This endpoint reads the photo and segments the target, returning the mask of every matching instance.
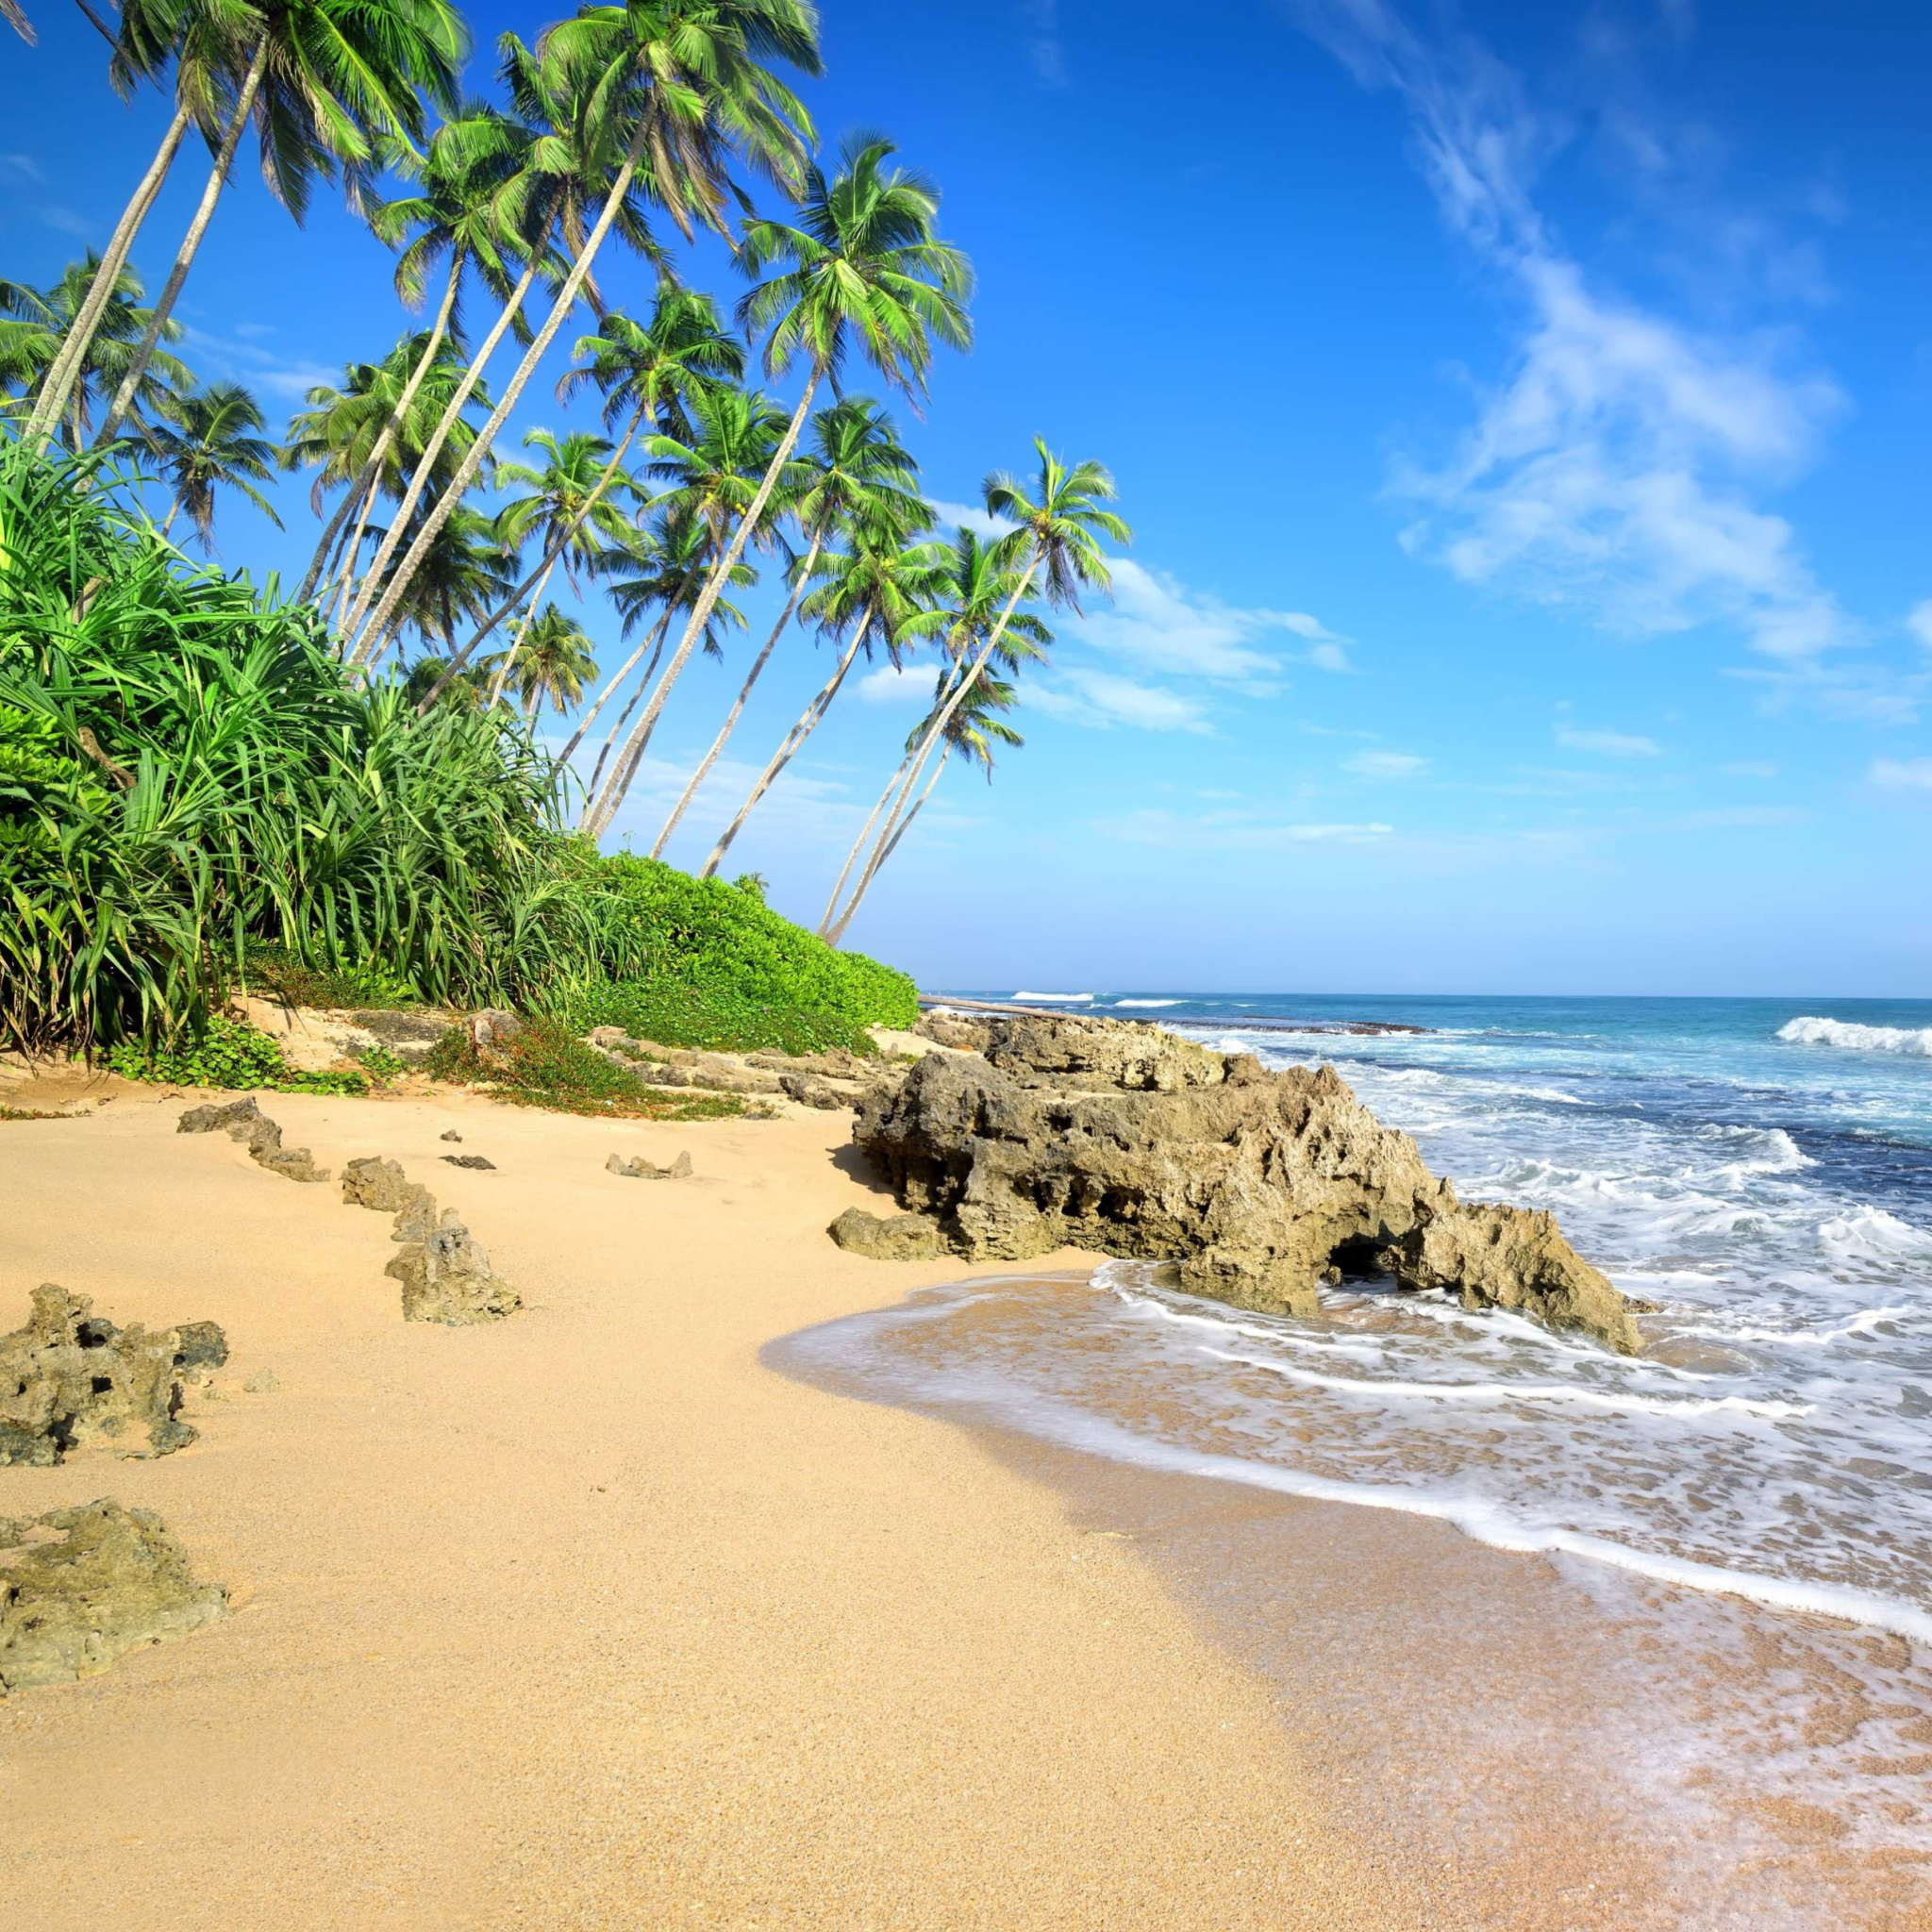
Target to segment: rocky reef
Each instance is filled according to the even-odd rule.
[[[101,1500],[23,1520],[0,1518],[0,1693],[75,1680],[99,1673],[128,1651],[188,1633],[226,1614],[226,1591],[195,1578],[182,1548],[157,1515]]]
[[[227,1344],[219,1325],[201,1321],[152,1332],[138,1324],[123,1329],[92,1314],[92,1302],[49,1282],[34,1290],[26,1326],[0,1337],[0,1464],[52,1465],[75,1450],[105,1442],[130,1454],[164,1455],[195,1440],[195,1431],[178,1418],[184,1382],[200,1378],[227,1360]]]
[[[384,1272],[401,1283],[404,1319],[462,1326],[502,1319],[523,1306],[517,1290],[492,1271],[488,1255],[453,1209],[441,1212],[427,1189],[408,1181],[401,1166],[393,1160],[371,1157],[349,1161],[343,1172],[342,1191],[345,1203],[392,1214],[392,1239],[402,1246]]]
[[[234,1103],[206,1105],[184,1111],[177,1124],[177,1132],[191,1134],[222,1131],[246,1147],[252,1159],[268,1170],[294,1181],[308,1183],[326,1182],[330,1170],[316,1167],[308,1149],[284,1149],[280,1125],[261,1113],[253,1096]]]
[[[974,1049],[926,1056],[896,1088],[874,1090],[861,1103],[853,1136],[888,1179],[903,1209],[923,1219],[937,1248],[969,1258],[1024,1259],[1064,1245],[1176,1264],[1183,1289],[1244,1307],[1277,1313],[1313,1313],[1320,1286],[1356,1273],[1385,1272],[1406,1289],[1450,1289],[1469,1307],[1506,1307],[1589,1333],[1622,1354],[1641,1346],[1625,1297],[1570,1248],[1550,1215],[1498,1206],[1468,1206],[1424,1165],[1410,1137],[1381,1126],[1330,1066],[1269,1073],[1250,1054],[1224,1055],[1151,1026],[1095,1018],[1013,1016],[945,1024],[945,1045]],[[916,1229],[847,1215],[833,1229],[841,1245],[874,1253],[920,1253]]]

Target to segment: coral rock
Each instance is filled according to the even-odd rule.
[[[180,1546],[157,1515],[101,1500],[25,1520],[0,1519],[0,1693],[75,1680],[98,1673],[130,1650],[177,1637],[225,1615],[226,1593],[221,1587],[197,1581]]]
[[[405,1320],[463,1325],[503,1319],[523,1305],[514,1287],[493,1274],[487,1254],[453,1211],[445,1213],[441,1224],[407,1244],[384,1271],[402,1284],[402,1309]]]
[[[466,1169],[483,1171],[494,1171],[496,1164],[486,1157],[479,1155],[446,1155],[441,1158],[447,1164]]]
[[[779,1085],[785,1096],[808,1107],[824,1110],[851,1108],[858,1104],[857,1095],[833,1087],[824,1079],[805,1074],[788,1072],[778,1074]]]
[[[184,1382],[199,1379],[227,1359],[226,1341],[216,1324],[202,1321],[152,1333],[137,1324],[124,1330],[91,1315],[92,1302],[49,1282],[35,1289],[26,1326],[0,1338],[0,1463],[54,1464],[72,1450],[105,1441],[131,1454],[164,1455],[195,1440],[195,1431],[177,1418]]]
[[[688,1150],[679,1154],[669,1167],[658,1166],[641,1157],[626,1158],[613,1153],[607,1161],[607,1171],[625,1177],[659,1179],[690,1177],[692,1173],[691,1159]]]
[[[878,1259],[894,1260],[931,1258],[946,1253],[948,1245],[938,1224],[926,1216],[908,1213],[884,1218],[856,1208],[843,1211],[826,1230],[835,1243],[844,1250]]]

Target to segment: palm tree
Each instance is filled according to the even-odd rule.
[[[554,571],[561,563],[573,592],[581,594],[578,572],[597,569],[605,553],[599,540],[615,541],[629,528],[628,519],[608,489],[615,477],[624,491],[636,488],[618,469],[608,441],[587,432],[570,432],[560,441],[550,430],[539,429],[525,435],[524,447],[544,451],[546,461],[536,466],[506,461],[496,465],[496,483],[524,484],[528,491],[507,504],[497,516],[497,534],[507,546],[520,549],[534,534],[543,542],[543,557],[531,579],[517,587],[517,595],[527,591],[532,609],[541,599]],[[487,619],[462,655],[467,658],[505,613],[499,612]],[[501,658],[506,672],[516,656],[519,638]],[[490,695],[493,703],[504,681],[500,675]]]
[[[446,651],[453,646],[459,619],[473,624],[503,597],[515,578],[518,559],[502,546],[492,519],[465,507],[440,524],[436,541],[430,545],[407,597],[396,605],[392,631],[409,624],[426,641],[440,641]],[[368,662],[372,669],[390,641],[384,638]]]
[[[987,477],[982,495],[989,514],[1012,527],[995,550],[1001,563],[1022,563],[1022,572],[997,621],[953,691],[933,717],[889,808],[873,851],[843,912],[830,923],[825,937],[836,945],[893,841],[897,821],[930,753],[1008,631],[1018,606],[1038,582],[1048,604],[1078,612],[1083,589],[1110,590],[1110,571],[1099,542],[1102,538],[1123,544],[1131,542],[1131,529],[1118,514],[1103,507],[1116,495],[1112,477],[1104,466],[1091,459],[1068,466],[1036,438],[1037,479],[1029,485],[1004,472]]]
[[[850,546],[844,553],[827,553],[820,562],[821,585],[802,601],[801,615],[829,637],[847,641],[830,675],[810,699],[710,852],[698,876],[711,877],[754,808],[828,711],[859,651],[884,650],[896,667],[904,651],[943,621],[936,608],[944,584],[944,546],[929,541],[907,541],[931,522],[930,511],[921,505],[911,528],[890,513],[869,518],[852,530]]]
[[[57,283],[44,290],[0,280],[0,385],[30,403],[26,436],[56,384],[56,372],[73,343],[79,315],[101,278],[101,258],[91,251],[82,260],[69,264]],[[139,306],[144,290],[136,271],[125,267],[114,278],[110,298],[98,309],[85,354],[68,362],[70,373],[55,427],[63,418],[76,448],[91,428],[93,407],[101,392],[118,386],[130,367],[135,344],[144,337],[153,312]],[[134,399],[144,412],[156,408],[172,387],[191,386],[194,379],[184,364],[166,351],[156,351]],[[179,324],[168,324],[160,339],[176,341],[183,332]]]
[[[525,624],[514,645],[484,668],[495,672],[488,702],[492,704],[507,680],[515,691],[527,722],[533,723],[546,701],[566,711],[580,701],[585,684],[597,674],[591,641],[579,622],[551,604]]]
[[[1003,557],[999,546],[985,541],[971,530],[960,527],[948,556],[941,610],[944,623],[941,645],[946,658],[934,711],[962,680],[985,641],[999,630],[994,654],[1011,673],[1024,661],[1039,661],[1053,642],[1053,634],[1041,618],[1025,609],[1006,610],[1024,574],[1018,564]],[[832,890],[819,929],[822,937],[829,931],[841,896],[876,822],[900,786],[925,727],[922,725],[859,830]]]
[[[410,666],[402,687],[403,701],[420,707],[434,691],[441,694],[437,702],[460,705],[471,710],[480,707],[484,696],[484,680],[478,673],[465,670],[457,672],[453,677],[446,677],[447,660],[433,655],[419,657]]]
[[[347,364],[341,387],[321,384],[308,391],[308,408],[291,419],[281,452],[283,467],[316,469],[308,501],[318,516],[325,491],[343,487],[336,510],[325,528],[296,598],[305,600],[341,566],[343,587],[354,580],[354,562],[366,529],[359,522],[352,536],[347,520],[360,506],[359,485],[366,475],[376,492],[398,498],[463,371],[446,341],[423,376],[407,412],[401,411],[401,398],[421,359],[426,330],[405,337],[382,362]],[[475,427],[464,421],[441,456],[433,475],[436,484],[445,487]],[[379,458],[375,453],[387,431],[389,445]],[[475,398],[488,408],[487,391],[479,389]]]
[[[211,172],[156,308],[156,319],[108,413],[102,437],[111,439],[126,412],[159,325],[171,314],[219,199],[243,131],[252,117],[259,123],[264,170],[279,198],[299,222],[312,175],[331,173],[338,160],[359,181],[386,140],[421,140],[425,92],[445,110],[456,105],[458,74],[467,52],[467,30],[451,0],[271,0],[265,7],[234,9],[227,60],[235,87],[232,107]]]
[[[799,226],[766,221],[749,222],[736,254],[749,275],[783,263],[782,271],[752,288],[738,307],[741,325],[765,336],[764,367],[773,379],[784,376],[801,353],[808,358],[808,379],[766,473],[713,574],[719,587],[758,525],[801,433],[819,383],[838,375],[852,341],[889,384],[924,392],[934,338],[963,350],[972,341],[964,302],[972,288],[972,270],[963,253],[936,237],[939,192],[920,176],[887,165],[895,146],[879,136],[850,137],[841,149],[841,171],[829,182],[815,164],[807,176]],[[704,623],[708,607],[702,596],[633,738],[647,738]],[[597,806],[598,824],[608,823],[622,793],[614,792]],[[610,784],[622,779],[622,762]]]
[[[280,519],[254,482],[271,480],[276,450],[255,433],[265,425],[259,406],[246,389],[236,383],[214,383],[197,391],[168,396],[160,406],[161,421],[147,427],[144,440],[174,492],[160,532],[167,537],[176,513],[186,511],[205,551],[213,552],[214,492],[218,484],[235,490],[254,504],[280,528]]]
[[[396,292],[412,310],[422,306],[431,267],[446,255],[449,267],[431,330],[414,339],[421,346],[388,419],[344,499],[343,513],[353,506],[357,519],[346,555],[357,557],[378,491],[382,466],[410,416],[419,391],[450,337],[461,334],[458,319],[461,281],[472,265],[491,292],[506,303],[511,286],[515,223],[504,210],[530,141],[527,131],[484,103],[467,103],[437,130],[421,158],[405,143],[390,143],[394,169],[414,181],[415,193],[370,205],[368,218],[373,233],[391,246],[416,231],[402,248],[395,273]],[[333,525],[317,549],[318,561],[333,540]],[[458,403],[452,427],[461,420],[462,403]]]
[[[791,511],[808,539],[804,555],[791,564],[789,596],[720,729],[658,834],[650,857],[660,858],[675,829],[731,737],[752,691],[812,578],[824,544],[836,529],[896,515],[905,525],[917,527],[924,510],[916,495],[917,465],[901,444],[889,415],[869,398],[853,394],[814,415]]]
[[[601,332],[578,339],[573,365],[558,383],[558,400],[566,400],[587,380],[605,390],[604,419],[608,428],[627,412],[625,430],[589,492],[581,492],[573,518],[556,524],[539,567],[513,595],[512,606],[541,598],[550,568],[595,513],[604,517],[600,529],[614,539],[615,527],[598,508],[622,475],[620,467],[641,428],[662,420],[665,426],[691,436],[689,410],[704,393],[742,375],[743,351],[722,328],[709,297],[673,287],[661,291],[649,325],[641,325],[617,310],[605,314]],[[455,661],[459,666],[508,611],[508,605],[485,624]],[[637,492],[626,476],[621,486]]]
[[[216,0],[161,0],[158,5],[131,0],[121,8],[119,33],[111,31],[85,5],[82,9],[113,46],[108,78],[125,99],[143,79],[157,82],[171,59],[175,65],[174,110],[151,162],[119,217],[89,286],[74,310],[64,347],[50,369],[26,427],[26,437],[43,441],[67,414],[72,389],[90,360],[94,338],[110,303],[116,300],[136,238],[161,188],[190,125],[197,125],[213,148],[222,111],[221,71],[228,56],[227,9]]]
[[[480,462],[575,303],[647,157],[647,190],[688,229],[692,208],[716,224],[725,195],[727,160],[734,151],[779,179],[796,176],[809,125],[802,108],[760,61],[775,56],[814,74],[819,65],[813,15],[802,0],[636,0],[636,4],[590,6],[540,39],[535,77],[553,123],[565,121],[580,176],[616,167],[596,220],[575,251],[551,308],[479,437],[472,461]],[[413,565],[407,557],[386,602],[398,595]],[[418,550],[434,538],[434,511],[411,546]],[[388,613],[379,605],[368,622],[378,634]],[[569,105],[588,101],[583,116],[569,113]],[[470,478],[459,471],[457,491],[467,490]]]

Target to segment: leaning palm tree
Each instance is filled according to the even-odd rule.
[[[995,713],[1011,709],[1017,702],[1013,686],[984,671],[957,691],[953,677],[942,670],[936,684],[932,710],[906,740],[906,755],[910,758],[929,729],[938,728],[941,736],[941,755],[916,801],[898,822],[877,862],[870,867],[841,923],[841,933],[856,912],[867,887],[899,845],[934,790],[951,756],[958,751],[962,762],[980,765],[991,784],[996,745],[1018,749],[1024,739]],[[936,723],[943,712],[944,724]]]
[[[82,260],[69,264],[57,283],[41,291],[23,283],[0,281],[0,388],[20,396],[29,427],[53,390],[64,356],[69,372],[58,412],[49,429],[63,426],[76,449],[92,428],[93,409],[102,393],[117,389],[130,366],[136,344],[145,336],[153,312],[140,305],[144,290],[134,269],[122,268],[106,305],[98,308],[85,352],[76,358],[69,356],[81,313],[102,277],[101,258],[91,251]],[[194,377],[171,353],[158,350],[150,357],[148,370],[134,397],[144,415],[156,409],[172,389],[191,385]],[[173,341],[184,333],[179,324],[168,324],[159,338]]]
[[[963,683],[982,646],[998,632],[992,656],[1009,672],[1044,658],[1054,635],[1039,615],[1021,608],[1008,608],[1024,575],[1021,566],[970,529],[959,527],[948,555],[940,608],[943,621],[940,645],[945,660],[934,707],[935,716],[953,691]],[[833,888],[819,927],[822,937],[829,931],[842,893],[877,821],[900,788],[925,731],[923,724],[903,750],[900,761],[858,833]]]
[[[279,199],[300,221],[312,177],[342,165],[358,190],[388,141],[419,142],[423,136],[425,93],[445,109],[456,106],[458,74],[468,50],[467,29],[451,0],[275,0],[271,6],[230,8],[225,23],[234,102],[208,178],[155,309],[157,319],[108,409],[102,438],[111,440],[129,407],[159,326],[170,316],[210,221],[244,129],[254,118],[260,127],[264,171]]]
[[[783,181],[798,178],[809,124],[802,107],[762,63],[774,56],[815,75],[819,68],[814,15],[801,0],[637,0],[637,4],[589,6],[541,37],[531,80],[554,126],[562,122],[579,175],[607,175],[610,184],[593,225],[576,247],[552,306],[479,437],[473,458],[480,463],[583,289],[598,253],[643,170],[649,192],[688,232],[693,212],[720,226],[733,153]],[[399,594],[413,565],[407,556],[385,601]],[[437,524],[432,511],[411,548],[427,546]],[[387,612],[378,605],[368,622],[378,634]],[[459,472],[457,491],[468,489],[468,478]]]
[[[414,193],[371,204],[366,212],[372,232],[391,246],[403,242],[395,274],[396,292],[412,310],[422,307],[432,268],[447,258],[442,292],[431,328],[419,338],[416,358],[338,515],[353,510],[357,519],[346,554],[357,557],[380,487],[383,464],[409,422],[418,393],[449,339],[460,339],[459,300],[466,271],[472,271],[489,291],[503,302],[514,285],[516,223],[505,209],[530,141],[526,130],[485,103],[467,103],[438,129],[420,157],[404,142],[389,143],[392,168],[411,181]],[[333,525],[318,547],[318,559],[333,541]]]
[[[91,281],[73,312],[63,350],[50,369],[26,427],[27,436],[43,441],[67,415],[72,389],[92,358],[93,339],[120,288],[139,230],[154,205],[191,125],[197,126],[214,148],[225,110],[223,82],[231,46],[228,0],[131,0],[121,8],[118,32],[111,31],[84,5],[82,9],[113,46],[108,78],[125,99],[144,80],[158,84],[171,60],[175,66],[174,110],[152,159],[120,215]],[[174,339],[164,331],[156,341]]]
[[[791,509],[807,540],[805,553],[790,566],[788,597],[725,719],[659,832],[650,857],[660,858],[673,833],[733,734],[752,692],[814,575],[823,546],[836,530],[895,517],[907,527],[917,527],[923,508],[916,495],[917,464],[901,443],[889,415],[868,397],[849,395],[814,416]]]
[[[173,494],[160,531],[167,537],[176,515],[185,511],[205,552],[213,552],[214,492],[218,485],[240,492],[281,528],[280,519],[255,483],[272,479],[276,452],[274,445],[256,434],[265,426],[262,412],[254,396],[239,383],[214,383],[199,391],[171,395],[160,405],[160,420],[146,427],[145,441]]]
[[[828,922],[824,937],[836,945],[890,848],[906,804],[953,713],[998,649],[1023,599],[1037,591],[1049,604],[1079,613],[1082,590],[1110,590],[1110,573],[1100,540],[1129,544],[1132,530],[1118,514],[1104,507],[1116,496],[1111,475],[1092,459],[1067,465],[1036,438],[1037,476],[1029,485],[1004,472],[987,477],[982,493],[988,514],[1012,527],[997,545],[1001,562],[1021,564],[1021,574],[995,624],[948,699],[933,718],[891,801],[871,854],[844,909]]]
[[[448,652],[461,625],[475,623],[505,595],[517,575],[517,558],[501,544],[493,520],[467,507],[440,524],[437,541],[429,548],[408,598],[398,603],[391,634],[408,625],[425,642],[440,643]],[[383,639],[367,665],[372,670],[391,640]]]
[[[972,340],[964,305],[974,279],[966,256],[936,236],[939,192],[922,177],[888,164],[895,146],[879,135],[850,137],[841,149],[841,170],[829,181],[815,164],[808,174],[799,225],[765,221],[748,222],[738,250],[739,264],[750,275],[776,266],[780,271],[752,288],[738,307],[741,325],[765,336],[764,365],[770,377],[782,377],[803,354],[808,377],[771,463],[713,574],[718,587],[757,527],[803,428],[819,384],[837,375],[854,341],[888,384],[924,392],[934,340],[963,349]],[[703,625],[708,608],[702,597],[633,736],[639,741],[649,735]],[[586,828],[594,834],[617,808],[622,762]]]
[[[944,584],[944,549],[935,542],[908,541],[932,521],[923,504],[911,527],[889,513],[869,518],[853,529],[848,549],[821,558],[819,586],[801,602],[800,614],[828,638],[844,641],[832,672],[791,727],[710,852],[699,875],[713,876],[751,813],[829,710],[861,648],[869,658],[879,648],[896,668],[905,652],[944,622],[938,607]]]
[[[493,703],[507,682],[517,697],[527,722],[533,723],[546,701],[566,711],[580,702],[586,683],[595,676],[597,669],[591,641],[580,623],[551,603],[524,625],[514,645],[501,655],[502,662],[487,662],[485,669],[494,674],[488,703]]]

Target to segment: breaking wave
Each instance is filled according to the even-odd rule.
[[[1918,1029],[1871,1025],[1822,1016],[1801,1016],[1780,1027],[1776,1037],[1785,1042],[1825,1046],[1843,1051],[1885,1052],[1932,1058],[1932,1027]]]

